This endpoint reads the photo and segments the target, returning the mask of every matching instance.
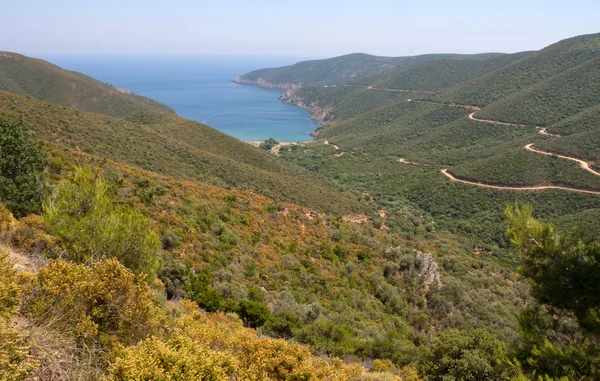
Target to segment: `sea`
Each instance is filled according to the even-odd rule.
[[[157,100],[173,108],[179,116],[200,122],[244,141],[261,141],[272,137],[279,141],[288,142],[302,142],[311,140],[309,134],[319,126],[310,118],[309,112],[278,100],[283,90],[268,90],[249,85],[236,84],[231,81],[236,77],[256,69],[281,66],[299,62],[300,58],[266,57],[230,57],[199,56],[195,57],[123,56],[66,56],[54,55],[40,57],[53,63],[64,69],[77,71],[114,86],[130,89],[133,93]]]

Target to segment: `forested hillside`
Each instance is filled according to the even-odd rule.
[[[158,110],[169,113],[175,113],[171,108],[154,100],[133,94],[128,90],[115,87],[101,82],[77,72],[64,70],[48,62],[28,57],[13,52],[0,52],[0,90],[36,98],[80,110],[98,113],[111,116],[124,117],[139,111]]]
[[[492,245],[507,246],[500,224],[505,203],[520,200],[533,204],[540,215],[555,221],[572,220],[570,216],[585,212],[599,214],[598,149],[595,143],[599,134],[596,112],[599,105],[597,63],[599,35],[588,35],[561,41],[538,52],[513,55],[513,62],[506,56],[491,58],[488,62],[502,60],[505,65],[479,78],[469,80],[434,94],[400,91],[383,83],[371,86],[371,81],[411,72],[405,79],[425,84],[432,78],[438,79],[440,88],[445,83],[460,82],[473,63],[465,60],[461,71],[454,70],[463,61],[434,61],[403,68],[395,72],[365,79],[370,87],[350,86],[339,88],[306,87],[292,90],[296,101],[328,109],[326,124],[320,128],[318,138],[340,147],[336,152],[316,143],[282,153],[283,157],[324,176],[347,189],[358,189],[371,193],[381,209],[387,209],[391,220],[395,219],[392,205],[401,200],[430,214],[437,226],[459,234],[481,239]],[[599,226],[595,223],[589,234],[600,236]],[[445,176],[440,170],[447,170],[452,177]],[[592,192],[577,194],[577,189]]]
[[[363,77],[389,72],[404,66],[413,65],[429,61],[452,58],[453,59],[483,59],[499,55],[494,53],[474,55],[442,54],[433,54],[404,57],[381,57],[364,54],[353,54],[327,59],[300,62],[293,65],[278,68],[264,69],[257,70],[240,76],[234,80],[240,83],[256,84],[263,87],[274,88],[289,88],[293,86],[322,85],[341,85],[349,83]]]
[[[434,91],[438,91],[466,81],[472,79],[477,78],[511,64],[531,54],[531,52],[522,52],[514,54],[484,56],[466,57],[461,59],[453,58],[448,58],[440,60],[430,60],[422,64],[406,66],[398,70],[384,74],[367,77],[351,83],[379,88]]]

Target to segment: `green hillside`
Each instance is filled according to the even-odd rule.
[[[479,118],[498,120],[521,124],[547,126],[558,122],[563,119],[579,113],[590,107],[600,104],[600,89],[598,85],[600,81],[600,55],[580,65],[565,71],[495,102],[487,106],[477,114]]]
[[[497,71],[477,79],[472,80],[443,91],[430,99],[443,102],[454,102],[462,104],[472,104],[482,106],[486,106],[492,103],[535,84],[543,82],[596,58],[600,55],[600,33],[575,37],[558,42],[530,55],[524,59]]]
[[[420,64],[407,66],[389,73],[374,76],[366,77],[352,83],[380,88],[437,91],[444,89],[471,79],[477,78],[511,64],[531,54],[531,52],[522,52],[520,53],[488,57],[464,58],[460,59],[454,58],[438,60],[431,60]]]
[[[30,96],[34,98],[62,105],[83,111],[93,112],[111,116],[123,117],[138,111],[151,110],[159,110],[169,113],[175,113],[170,107],[148,98],[128,93],[128,90],[120,89],[93,79],[80,73],[64,70],[48,62],[14,53],[8,52],[0,52],[0,90],[6,91],[17,94]]]
[[[134,114],[128,120],[75,110],[66,107],[0,91],[0,112],[21,120],[30,125],[36,137],[44,141],[78,150],[104,158],[127,163],[163,174],[184,179],[206,181],[223,186],[248,188],[289,199],[301,204],[340,214],[358,207],[351,197],[342,195],[334,188],[301,169],[285,163],[265,152],[202,124],[160,112]]]
[[[293,85],[340,85],[349,83],[363,77],[389,72],[404,66],[412,65],[434,60],[450,58],[470,58],[474,59],[492,57],[499,54],[491,53],[477,55],[433,54],[408,57],[381,57],[356,53],[333,58],[300,62],[293,65],[276,68],[256,70],[238,77],[235,81],[241,83],[257,84],[264,87],[287,88]]]
[[[312,103],[331,106],[329,123],[320,128],[319,138],[341,147],[337,151],[317,143],[299,149],[284,151],[282,157],[330,179],[334,183],[347,189],[369,192],[381,209],[386,209],[392,229],[405,229],[399,221],[406,210],[423,210],[426,229],[441,228],[494,245],[505,246],[504,229],[500,223],[505,205],[517,200],[533,204],[539,216],[560,223],[577,220],[571,217],[600,207],[600,196],[553,190],[536,191],[491,189],[451,181],[439,172],[446,168],[458,178],[476,183],[510,187],[526,187],[552,185],[584,190],[600,191],[599,177],[572,160],[526,151],[524,145],[533,144],[536,149],[589,161],[592,168],[598,168],[598,114],[600,79],[597,73],[600,35],[588,35],[565,40],[516,61],[482,76],[433,94],[404,93],[357,87],[338,89],[311,87],[293,90]],[[432,61],[398,70],[416,73],[413,82],[438,77],[439,70],[429,74],[425,68],[436,67]],[[492,103],[479,111],[462,107],[452,107],[452,103],[481,104]],[[476,118],[512,122],[520,125],[497,124],[468,118],[473,111]],[[535,126],[547,126],[548,133],[562,136],[543,135]],[[591,230],[598,237],[600,227],[596,221]],[[460,73],[450,80],[461,81]]]

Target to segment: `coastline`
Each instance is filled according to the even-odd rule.
[[[310,117],[317,125],[317,128],[309,133],[309,136],[313,139],[303,142],[280,142],[281,146],[308,143],[316,141],[320,131],[323,125],[326,124],[326,118],[333,108],[332,106],[322,108],[315,103],[308,105],[304,105],[302,97],[295,97],[295,91],[301,88],[301,85],[287,83],[277,84],[272,83],[261,78],[254,80],[242,79],[243,76],[239,76],[230,81],[237,84],[253,86],[269,90],[284,90],[278,99],[283,103],[290,104],[301,109],[309,111]],[[258,147],[262,141],[244,141],[244,142],[252,145]]]

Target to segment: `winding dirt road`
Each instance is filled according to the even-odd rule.
[[[502,190],[525,191],[538,191],[554,189],[587,194],[600,195],[600,191],[596,191],[558,186],[542,186],[520,187],[505,186],[493,185],[459,179],[449,173],[447,169],[442,169],[441,173],[454,182],[459,182],[483,188],[497,189]],[[592,169],[590,163],[577,158],[561,155],[533,148],[533,142],[523,147],[528,151],[549,156],[554,156],[578,163],[581,168],[599,177],[600,173]],[[503,122],[494,120],[475,118],[475,114],[480,108],[477,106],[451,103],[446,105],[453,107],[460,107],[477,110],[469,114],[468,119],[479,122],[500,125],[522,127],[533,127],[527,125]],[[549,133],[545,127],[535,126],[540,134],[548,136],[560,137],[560,135]],[[423,101],[430,103],[437,103],[439,102]],[[407,99],[410,103],[413,100]]]
[[[581,168],[597,176],[600,176],[600,172],[595,171],[591,168],[589,163],[579,159],[571,157],[561,155],[533,148],[533,143],[529,143],[524,148],[529,151],[549,156],[554,156],[568,160],[573,161],[578,163]]]
[[[557,186],[543,186],[521,187],[504,186],[492,185],[478,182],[474,182],[460,179],[456,177],[449,173],[447,169],[442,169],[441,173],[448,178],[453,182],[458,182],[462,183],[476,186],[482,188],[486,188],[502,190],[523,191],[540,191],[552,189],[561,190],[580,193],[596,195],[600,195],[600,191],[595,191],[572,188]]]

